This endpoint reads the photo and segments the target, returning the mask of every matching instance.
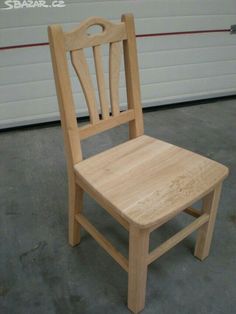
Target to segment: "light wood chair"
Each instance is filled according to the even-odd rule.
[[[228,169],[221,164],[192,152],[148,136],[144,135],[142,114],[134,21],[132,14],[124,14],[118,24],[98,17],[92,17],[85,20],[74,31],[64,33],[59,25],[52,25],[48,28],[52,60],[67,157],[69,188],[69,242],[71,246],[79,245],[81,225],[128,273],[128,308],[138,314],[144,307],[148,265],[193,232],[198,229],[194,255],[201,260],[205,259],[209,253],[222,183],[228,174]],[[129,255],[128,259],[115,249],[107,239],[87,220],[82,210],[83,190],[93,198],[129,232]],[[124,123],[129,123],[129,141],[84,160],[82,156],[80,140],[117,126]],[[155,249],[149,253],[149,233],[183,211],[195,217],[193,222]],[[66,52],[70,52],[71,60],[80,82],[87,102],[90,119],[90,123],[78,128],[67,63]],[[122,48],[123,46],[128,107],[126,111],[121,112],[119,104],[119,77]],[[87,47],[92,47],[94,59],[101,111],[99,116],[95,93],[84,51]],[[110,106],[108,100],[102,61],[101,44],[109,44],[109,78]],[[99,25],[103,31],[92,35],[88,33],[90,26]],[[189,207],[199,199],[203,199],[202,211]]]

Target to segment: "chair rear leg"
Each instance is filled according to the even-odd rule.
[[[209,214],[209,221],[199,229],[197,236],[197,238],[195,248],[194,255],[201,260],[204,260],[209,254],[212,239],[214,228],[217,211],[218,206],[220,198],[222,183],[219,183],[215,188],[215,189],[203,198],[203,204],[202,209],[203,213],[205,213]]]
[[[75,220],[75,215],[82,211],[83,201],[83,191],[81,187],[76,184],[75,180],[71,180],[70,182],[69,180],[69,244],[72,246],[79,244],[80,240],[80,227],[79,223]]]
[[[131,224],[129,234],[129,260],[128,283],[128,307],[133,313],[137,313],[141,311],[144,307],[145,303],[146,285],[147,277],[147,269],[148,267],[147,262],[147,258],[149,250],[149,230],[139,229]]]

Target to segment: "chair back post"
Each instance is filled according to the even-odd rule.
[[[75,110],[68,68],[63,30],[60,25],[52,25],[48,27],[48,32],[50,47],[53,69],[60,112],[62,128],[63,130],[66,153],[67,160],[68,174],[72,174],[73,166],[82,160],[82,155]]]
[[[133,14],[128,13],[123,15],[121,19],[126,25],[127,39],[123,41],[124,61],[125,66],[126,86],[127,94],[128,108],[134,110],[135,118],[134,120],[129,122],[129,133],[130,139],[143,135],[144,131],[143,118],[141,102],[140,81],[139,77],[139,73],[137,53],[136,40],[134,19]]]

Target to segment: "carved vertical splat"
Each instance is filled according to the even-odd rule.
[[[115,43],[110,43],[109,58],[109,77],[110,97],[113,117],[119,115],[120,111],[119,104],[119,79],[120,73],[121,53],[121,42],[113,42]]]
[[[86,59],[83,49],[79,49],[71,52],[71,60],[74,68],[77,74],[81,84],[85,97],[88,107],[90,118],[90,120],[92,124],[96,123],[99,119],[98,112],[97,113],[96,99],[94,90],[91,77],[89,71],[88,65]]]
[[[103,66],[102,62],[101,47],[99,46],[94,46],[93,49],[94,58],[96,74],[98,87],[99,94],[99,98],[102,112],[102,116],[104,120],[108,118],[109,116],[109,106],[107,97],[106,92],[105,82]]]

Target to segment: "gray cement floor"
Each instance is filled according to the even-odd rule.
[[[74,248],[69,247],[67,241],[67,182],[61,131],[59,125],[40,128],[24,129],[0,133],[0,218],[0,314],[39,314],[110,313],[114,314],[129,313],[126,307],[127,275],[96,243],[84,230],[81,244]],[[144,114],[146,134],[179,145],[223,163],[230,168],[230,175],[224,185],[211,253],[208,259],[202,263],[192,256],[194,246],[195,234],[189,237],[149,267],[146,307],[143,313],[198,314],[236,313],[236,152],[236,98],[232,98],[202,103],[193,106],[148,112]],[[85,211],[97,227],[127,256],[128,233],[86,195],[85,202]],[[124,141],[127,135],[127,126],[121,126],[116,129],[86,140],[83,145],[85,157]],[[153,233],[151,246],[153,247],[173,234],[191,220],[185,213]]]

